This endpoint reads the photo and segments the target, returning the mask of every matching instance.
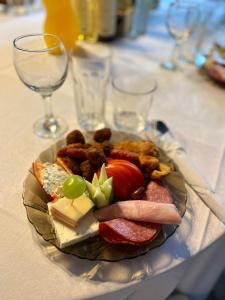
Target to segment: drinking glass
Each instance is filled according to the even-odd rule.
[[[198,21],[199,13],[197,6],[192,2],[181,2],[173,2],[169,7],[168,11],[166,25],[167,23],[167,28],[172,37],[175,38],[175,44],[170,61],[167,61],[162,64],[163,67],[170,70],[174,70],[179,69],[180,65],[181,58],[180,51],[181,48],[188,39],[194,30],[196,25]]]
[[[113,78],[112,83],[112,93],[113,115],[115,124],[118,129],[127,131],[132,132],[140,132],[149,128],[148,117],[154,94],[157,88],[157,84],[151,74],[145,73],[136,73],[138,74],[120,75]]]
[[[68,67],[68,56],[63,44],[59,38],[52,34],[30,34],[17,37],[13,42],[13,60],[16,71],[19,77],[24,84],[33,91],[40,93],[42,97],[44,106],[45,115],[34,124],[33,128],[36,135],[43,138],[57,138],[67,131],[67,126],[64,120],[59,117],[55,117],[53,113],[51,99],[52,93],[62,85],[67,75]]]
[[[7,6],[7,13],[14,15],[23,15],[36,11],[40,9],[40,3],[37,3],[40,1],[34,0],[6,0]]]
[[[102,128],[106,126],[105,117],[105,100],[106,102],[108,84],[110,72],[111,60],[111,52],[108,47],[101,44],[94,44],[83,42],[77,43],[78,49],[71,56],[71,64],[75,99],[77,118],[80,127],[86,130],[94,130]]]

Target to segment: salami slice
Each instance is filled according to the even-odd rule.
[[[157,224],[142,222],[135,222],[120,218],[117,218],[106,222],[100,223],[99,228],[100,235],[108,242],[114,244],[128,244],[141,246],[147,244],[156,237],[159,233],[161,229],[161,225]]]
[[[110,243],[115,244],[128,244],[135,245],[139,246],[147,244],[151,241],[156,238],[159,233],[161,229],[161,224],[135,221],[131,221],[126,219],[118,218],[112,220],[100,223],[99,229],[100,233],[105,240]],[[145,200],[160,203],[167,203],[171,204],[173,201],[168,189],[164,186],[162,182],[158,181],[151,181],[147,187]]]
[[[163,203],[173,203],[173,200],[166,186],[164,186],[162,182],[158,181],[152,181],[148,184],[146,192],[146,200],[154,202]]]

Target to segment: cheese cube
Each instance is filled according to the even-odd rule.
[[[70,245],[75,244],[86,239],[90,238],[90,237],[98,235],[99,231],[99,223],[94,216],[92,211],[88,212],[79,222],[75,228],[70,227],[61,222],[53,218],[51,214],[51,205],[54,203],[48,202],[50,220],[55,232],[57,240],[58,240],[59,248],[64,248]]]
[[[73,227],[77,224],[79,220],[87,214],[94,205],[90,198],[89,198],[84,194],[79,197],[75,199],[69,199],[65,197],[61,198],[51,204],[51,211],[53,218]]]

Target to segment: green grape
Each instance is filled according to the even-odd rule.
[[[74,199],[80,196],[84,193],[86,189],[86,185],[85,181],[81,176],[77,175],[73,175],[66,179],[63,185],[63,190],[64,196],[70,199]]]

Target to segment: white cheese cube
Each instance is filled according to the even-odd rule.
[[[94,216],[92,211],[91,211],[84,216],[79,222],[75,228],[70,227],[57,220],[53,219],[52,215],[51,214],[51,205],[54,203],[49,202],[48,204],[50,219],[56,235],[59,245],[60,249],[70,245],[75,244],[86,239],[90,238],[90,237],[98,235],[99,231],[99,223]]]
[[[53,218],[73,227],[79,222],[82,217],[83,217],[93,208],[94,204],[86,195],[81,195],[81,196],[75,199],[69,199],[65,197],[61,198],[51,204],[51,213]]]

